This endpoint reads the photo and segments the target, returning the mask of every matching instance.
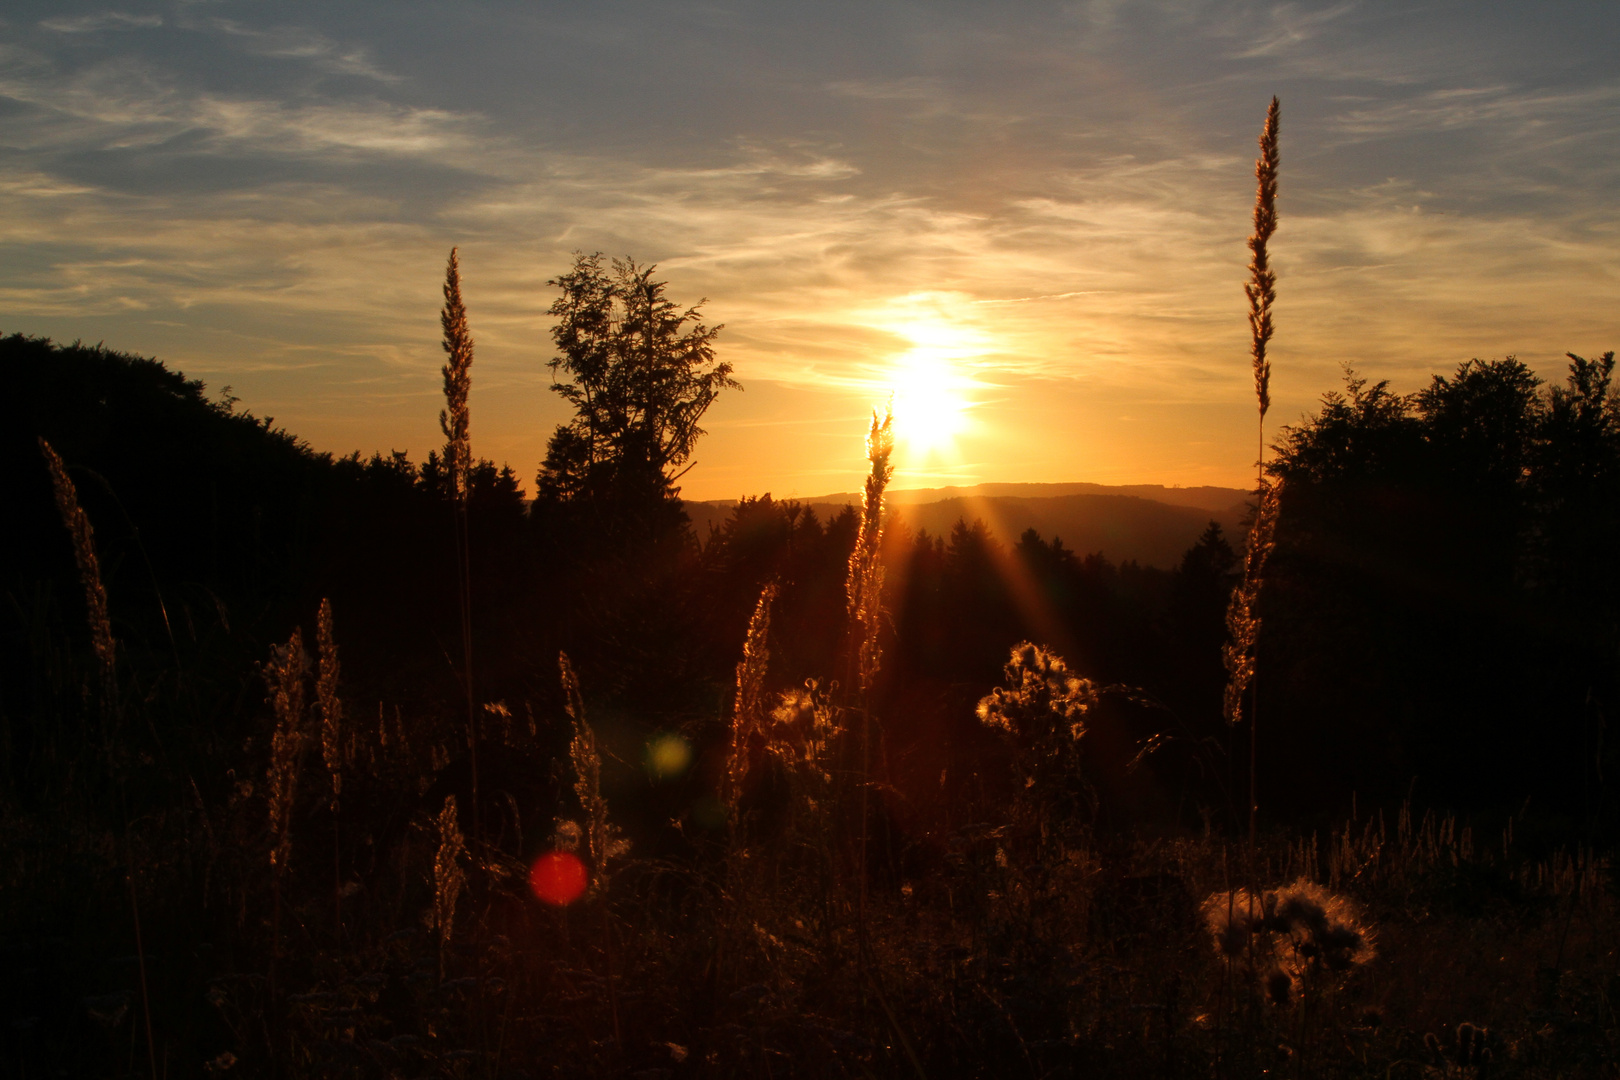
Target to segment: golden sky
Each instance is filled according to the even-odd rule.
[[[197,2],[115,6],[14,2],[0,27],[0,330],[90,341],[157,357],[331,452],[405,449],[418,460],[439,443],[438,304],[445,254],[458,244],[477,351],[472,395],[474,450],[531,477],[565,406],[548,389],[550,279],[581,249],[656,261],[673,297],[725,325],[718,348],[746,389],[717,401],[683,490],[691,498],[810,495],[858,488],[866,412],[894,390],[902,435],[897,486],[1017,480],[1246,485],[1255,455],[1243,285],[1256,137],[1271,94],[1283,100],[1273,425],[1295,421],[1339,381],[1342,365],[1406,391],[1470,358],[1514,354],[1555,379],[1565,350],[1589,354],[1620,346],[1620,81],[1611,62],[1620,10],[1608,4],[1122,2],[1042,3],[388,3]]]

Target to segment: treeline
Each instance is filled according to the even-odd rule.
[[[1620,423],[1609,358],[1573,359],[1566,384],[1546,388],[1517,360],[1469,364],[1409,398],[1355,379],[1303,424],[1286,430],[1270,472],[1285,482],[1278,544],[1262,594],[1260,773],[1263,804],[1273,812],[1313,812],[1408,795],[1452,806],[1518,804],[1531,795],[1562,811],[1600,816],[1606,721],[1615,703]],[[149,360],[13,336],[0,342],[11,412],[5,435],[7,636],[0,702],[7,720],[5,766],[13,792],[45,795],[30,777],[69,748],[44,750],[85,634],[73,566],[35,440],[45,436],[69,464],[102,550],[117,638],[133,679],[182,685],[210,740],[251,736],[265,651],[330,597],[348,658],[349,694],[368,708],[400,709],[445,747],[463,745],[450,496],[438,454],[331,458]],[[675,498],[527,502],[515,473],[483,460],[471,472],[474,698],[555,716],[561,705],[551,663],[568,649],[591,696],[626,718],[624,741],[658,728],[691,732],[700,748],[722,736],[737,653],[761,587],[779,583],[770,683],[779,690],[836,672],[855,510],[821,521],[812,509],[766,496],[742,501],[712,536],[694,537]],[[1158,738],[1124,805],[1226,810],[1247,755],[1220,719],[1222,621],[1238,560],[1214,526],[1174,569],[1115,564],[1029,532],[1010,545],[963,521],[947,537],[890,528],[885,540],[888,611],[880,708],[903,793],[925,819],[961,798],[954,784],[981,784],[974,767],[950,769],[948,749],[990,753],[969,706],[995,682],[1013,641],[1041,640],[1098,683],[1123,688],[1093,731],[1097,782],[1111,785],[1145,740]],[[199,741],[177,731],[150,735],[189,749]]]
[[[1327,810],[1353,794],[1374,803],[1416,794],[1454,807],[1542,799],[1564,811],[1598,814],[1616,682],[1616,537],[1620,535],[1620,431],[1610,357],[1573,360],[1566,384],[1546,388],[1517,360],[1469,364],[1409,398],[1355,379],[1303,424],[1286,430],[1270,471],[1285,482],[1278,544],[1262,595],[1261,802],[1274,811]],[[450,503],[439,455],[330,458],[152,361],[14,336],[0,343],[10,402],[5,438],[7,618],[3,699],[11,790],[26,792],[84,634],[72,561],[35,440],[45,436],[69,464],[102,548],[117,639],[132,672],[179,680],[212,729],[252,726],[264,652],[329,596],[339,617],[354,699],[404,709],[451,746],[460,685]],[[744,500],[714,535],[695,538],[672,497],[621,505],[545,499],[529,507],[513,470],[480,461],[470,480],[476,699],[557,712],[551,658],[568,648],[590,692],[642,729],[683,728],[710,742],[720,734],[741,639],[761,587],[779,582],[771,681],[779,690],[834,671],[844,617],[844,575],[856,525],[853,508],[824,522],[809,508],[764,497]],[[938,777],[944,745],[982,738],[967,707],[995,683],[1011,642],[1042,640],[1092,679],[1133,689],[1117,699],[1122,748],[1159,734],[1163,794],[1179,802],[1196,758],[1198,801],[1219,803],[1244,766],[1220,717],[1222,619],[1237,565],[1230,542],[1213,527],[1175,569],[1113,564],[1029,532],[1009,546],[964,521],[945,538],[890,529],[885,542],[890,617],[881,694],[897,760]]]
[[[229,769],[257,771],[239,752],[252,739],[265,754],[262,661],[329,597],[345,657],[345,692],[355,710],[395,712],[454,761],[465,751],[450,495],[438,454],[335,458],[313,452],[287,432],[149,360],[15,336],[0,340],[0,367],[12,388],[4,441],[4,500],[15,524],[0,539],[9,607],[0,671],[7,791],[33,806],[52,798],[67,762],[93,752],[58,716],[84,674],[87,633],[71,547],[58,515],[37,439],[45,437],[64,459],[96,533],[127,694],[174,698],[151,730],[131,726],[120,738],[126,757],[167,775],[156,787],[192,780],[224,797]],[[744,500],[712,536],[694,537],[677,500],[667,497],[619,503],[546,499],[528,505],[515,473],[483,460],[472,470],[470,499],[475,698],[556,721],[562,709],[553,666],[559,649],[573,656],[588,696],[623,722],[625,750],[654,729],[684,730],[701,750],[723,739],[735,665],[753,606],[767,581],[779,583],[770,683],[777,690],[835,674],[844,624],[846,567],[857,524],[853,507],[823,522],[810,508],[765,497]],[[1218,710],[1220,621],[1234,558],[1215,528],[1174,572],[1082,556],[1030,532],[1011,548],[964,522],[947,538],[890,530],[886,540],[889,612],[881,693],[900,763],[920,739],[931,762],[953,740],[984,740],[970,707],[998,677],[1012,641],[1039,636],[1098,679],[1146,687],[1179,717]],[[947,788],[985,770],[953,768]],[[927,801],[943,798],[934,765]]]
[[[1260,649],[1261,783],[1275,802],[1306,807],[1325,797],[1392,800],[1411,789],[1425,803],[1502,806],[1527,799],[1592,827],[1613,817],[1604,779],[1614,775],[1616,741],[1611,733],[1620,665],[1620,410],[1610,353],[1591,360],[1571,355],[1566,380],[1547,386],[1516,359],[1468,363],[1409,396],[1349,375],[1345,390],[1327,395],[1318,414],[1284,432],[1271,473],[1284,482],[1276,548],[1261,601],[1265,622]]]

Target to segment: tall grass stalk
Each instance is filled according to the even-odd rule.
[[[591,867],[590,893],[598,895],[605,891],[610,876],[609,863],[626,849],[609,818],[607,804],[601,793],[601,759],[594,732],[587,720],[577,678],[566,653],[559,653],[559,666],[566,711],[574,725],[574,736],[570,744],[570,756],[576,775],[575,789],[585,821],[584,835]]]
[[[305,675],[308,665],[300,629],[295,629],[286,645],[272,649],[270,659],[263,671],[269,690],[269,699],[276,721],[271,747],[271,759],[267,780],[271,845],[270,850],[272,901],[271,949],[269,968],[269,985],[272,1002],[276,994],[276,976],[280,951],[280,933],[282,889],[291,852],[291,827],[298,775],[307,737],[305,722]]]
[[[778,589],[776,582],[770,582],[762,590],[750,621],[744,645],[743,656],[736,669],[736,694],[727,768],[725,797],[731,829],[732,845],[736,847],[740,834],[738,815],[742,785],[749,770],[749,756],[752,737],[763,729],[766,710],[764,683],[770,659],[768,639],[772,608]]]
[[[1256,162],[1257,191],[1253,217],[1254,233],[1248,238],[1250,280],[1245,284],[1251,331],[1251,358],[1257,404],[1257,496],[1259,504],[1247,546],[1244,575],[1229,604],[1227,623],[1231,638],[1223,653],[1228,676],[1225,705],[1226,720],[1235,726],[1243,718],[1242,698],[1249,693],[1249,841],[1252,856],[1257,826],[1257,694],[1254,650],[1260,627],[1255,605],[1263,582],[1263,570],[1274,543],[1278,490],[1265,480],[1264,425],[1270,402],[1269,386],[1271,371],[1267,351],[1274,329],[1271,310],[1275,300],[1275,274],[1270,265],[1268,245],[1277,225],[1279,101],[1273,96],[1259,141],[1260,154]]]
[[[473,659],[468,504],[471,461],[470,436],[470,368],[473,361],[474,345],[461,295],[458,249],[453,247],[448,258],[443,293],[445,302],[441,314],[444,350],[448,358],[442,370],[446,408],[440,412],[440,425],[446,440],[444,458],[455,514],[455,554],[465,682],[472,811],[472,831],[475,839],[479,838],[478,729],[472,666]]]
[[[591,865],[589,893],[604,900],[610,875],[609,862],[629,848],[609,820],[607,804],[600,791],[601,759],[594,733],[587,720],[577,678],[565,652],[559,652],[559,665],[566,710],[575,727],[575,734],[569,748],[576,775],[575,789],[585,818],[585,837]],[[607,968],[606,979],[615,1045],[622,1046],[616,985],[610,913],[605,902],[600,905],[603,947]]]
[[[93,530],[88,517],[79,504],[75,487],[61,458],[44,438],[40,437],[38,441],[49,472],[59,513],[72,542],[77,569],[86,604],[88,626],[101,687],[103,709],[110,712],[116,701],[116,651],[110,625],[107,598],[94,545]]]
[[[66,470],[65,464],[46,439],[37,439],[49,473],[58,510],[73,547],[76,566],[86,605],[87,622],[100,685],[101,708],[104,718],[110,718],[118,706],[116,678],[116,645],[111,630],[108,603],[95,548],[93,529],[86,513],[79,504],[76,488]],[[125,853],[150,1075],[157,1080],[150,998],[138,895],[136,861],[125,808]],[[111,769],[113,757],[110,728],[104,732],[104,749]],[[120,804],[124,801],[120,782]]]
[[[459,896],[465,884],[465,877],[460,865],[460,858],[465,852],[464,838],[460,830],[457,806],[454,795],[449,795],[435,820],[439,841],[434,862],[434,917],[439,939],[440,979],[444,980],[450,943],[453,935],[455,912]]]
[[[321,744],[323,760],[331,779],[332,791],[330,806],[333,825],[334,909],[334,934],[340,938],[342,933],[341,902],[342,873],[341,867],[340,801],[342,790],[343,768],[347,764],[343,725],[343,706],[337,692],[340,670],[330,602],[323,598],[318,610],[317,623],[318,669],[316,688],[317,705],[321,721]]]
[[[1245,288],[1249,303],[1249,320],[1251,328],[1251,354],[1258,408],[1259,433],[1257,467],[1264,462],[1264,421],[1270,405],[1269,383],[1271,371],[1267,351],[1274,330],[1271,311],[1275,298],[1275,274],[1270,265],[1268,244],[1277,226],[1279,103],[1273,96],[1259,141],[1260,155],[1256,162],[1257,193],[1253,219],[1254,231],[1247,242],[1252,255],[1249,267],[1251,277]]]
[[[846,597],[850,638],[850,685],[859,707],[863,707],[880,666],[878,635],[882,614],[883,567],[881,563],[883,496],[894,471],[890,461],[894,446],[892,405],[880,421],[874,409],[866,444],[866,454],[870,467],[865,484],[859,533],[847,567]]]
[[[894,446],[892,405],[886,408],[881,421],[874,409],[865,448],[870,468],[865,484],[860,529],[849,562],[846,586],[849,644],[850,691],[860,726],[856,777],[859,788],[859,809],[856,869],[857,885],[857,932],[862,945],[859,955],[863,986],[871,981],[867,969],[865,944],[867,929],[871,716],[869,694],[880,666],[879,633],[881,623],[884,574],[881,558],[884,493],[894,471],[890,460]]]

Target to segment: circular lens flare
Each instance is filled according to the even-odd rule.
[[[582,860],[568,851],[553,850],[543,854],[533,863],[529,876],[530,888],[538,899],[554,906],[566,906],[578,900],[584,893],[588,883],[588,874]]]
[[[690,764],[692,755],[690,745],[681,736],[674,734],[662,734],[648,744],[646,757],[648,769],[656,779],[674,779],[684,773]]]

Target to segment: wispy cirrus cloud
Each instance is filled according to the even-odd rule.
[[[37,24],[43,29],[64,34],[81,34],[105,31],[126,31],[157,28],[163,25],[163,17],[155,14],[141,15],[110,11],[74,16],[65,16],[43,19]]]
[[[377,66],[364,48],[344,45],[323,34],[304,27],[284,26],[257,28],[231,19],[211,18],[195,24],[235,39],[241,48],[255,56],[307,62],[318,70],[332,74],[358,76],[387,83],[402,81],[403,76],[387,72]]]

